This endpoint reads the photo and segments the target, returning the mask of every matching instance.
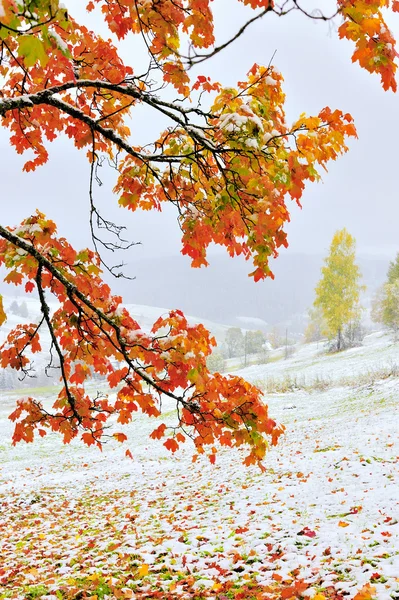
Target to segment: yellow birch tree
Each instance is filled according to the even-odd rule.
[[[336,338],[336,348],[339,352],[345,347],[344,336],[345,327],[359,321],[361,312],[360,301],[360,292],[364,289],[359,283],[361,276],[360,270],[355,261],[356,245],[355,239],[345,228],[336,232],[332,240],[329,254],[322,269],[322,276],[315,290],[316,294],[314,306],[321,309],[326,325],[325,334],[331,339]]]

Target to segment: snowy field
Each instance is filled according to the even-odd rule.
[[[0,410],[0,598],[188,598],[274,598],[389,600],[399,598],[399,379],[393,377],[365,382],[365,374],[399,366],[399,345],[393,346],[388,336],[373,334],[366,339],[363,347],[332,356],[322,355],[315,344],[303,346],[291,359],[245,369],[239,373],[253,381],[291,377],[328,378],[332,384],[326,391],[298,391],[267,396],[271,416],[286,424],[287,431],[278,448],[269,451],[265,473],[242,466],[239,454],[222,450],[214,467],[205,460],[191,464],[191,446],[172,456],[160,444],[147,439],[155,421],[138,417],[128,428],[133,461],[124,457],[125,448],[110,441],[102,452],[74,444],[64,447],[54,435],[39,440],[33,445],[10,446],[12,426],[7,419],[17,394],[3,395]],[[348,384],[333,387],[344,378]],[[165,420],[173,424],[172,411]]]

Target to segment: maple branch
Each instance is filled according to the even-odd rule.
[[[5,116],[6,113],[15,109],[29,108],[34,105],[49,104],[85,123],[94,131],[96,131],[123,149],[131,155],[142,160],[164,162],[173,162],[177,157],[181,159],[182,155],[166,157],[157,154],[151,155],[143,155],[135,151],[119,136],[111,129],[100,126],[100,122],[112,115],[106,115],[98,119],[94,119],[61,99],[54,96],[71,89],[88,88],[103,89],[119,93],[140,101],[152,107],[178,124],[185,129],[190,125],[190,130],[186,129],[190,136],[209,149],[213,150],[208,141],[198,134],[188,122],[188,114],[194,113],[206,119],[216,118],[213,114],[203,111],[198,108],[187,108],[167,102],[138,90],[128,82],[124,84],[115,84],[100,80],[78,80],[57,85],[35,93],[0,100],[0,116]],[[180,113],[180,118],[176,113]]]
[[[273,13],[279,17],[285,16],[295,10],[299,11],[305,16],[314,20],[330,21],[343,11],[343,7],[338,8],[332,15],[327,16],[323,14],[321,10],[317,10],[310,12],[306,10],[299,5],[297,0],[293,0],[293,5],[285,9],[288,0],[278,7],[273,5],[272,0],[270,0],[269,4],[266,8],[243,24],[236,33],[224,43],[213,48],[210,52],[200,54],[194,50],[194,54],[190,54],[193,49],[192,45],[189,46],[189,54],[185,55],[173,49],[168,47],[173,53],[177,57],[187,62],[188,66],[187,70],[191,69],[192,67],[210,59],[224,50],[239,39],[251,25],[260,20],[268,13]]]
[[[29,373],[34,371],[33,364],[31,360],[28,367],[24,366],[23,361],[24,352],[28,347],[32,345],[32,343],[44,321],[43,317],[39,322],[35,328],[33,332],[29,332],[29,338],[24,345],[18,352],[17,356],[19,364],[19,368],[23,374],[22,378],[17,378],[22,382],[26,377],[33,378],[36,376]],[[6,342],[4,342],[1,347],[3,348]],[[26,328],[23,332],[27,333]]]
[[[344,7],[342,6],[338,8],[332,15],[328,16],[324,15],[320,9],[314,9],[311,13],[300,6],[297,0],[293,0],[293,2],[295,9],[302,13],[305,16],[314,20],[318,20],[327,21],[333,20],[337,15],[341,13]]]
[[[98,120],[87,115],[82,111],[62,100],[53,96],[57,92],[50,90],[45,90],[35,94],[23,95],[15,98],[5,99],[0,101],[0,116],[5,116],[6,113],[15,109],[30,108],[35,105],[41,105],[46,104],[54,107],[85,124],[89,127],[91,131],[95,131],[124,151],[129,155],[139,160],[144,163],[153,162],[167,164],[173,164],[187,158],[185,154],[166,155],[162,154],[147,154],[141,153],[133,149],[131,145],[127,142],[111,128],[107,128],[100,125]],[[174,115],[170,113],[168,115],[181,125],[189,134],[193,138],[204,147],[213,152],[215,149],[208,140],[197,133],[194,127],[189,128],[184,122]],[[157,108],[162,112],[167,115],[166,109]],[[76,84],[68,87],[77,87]]]
[[[33,246],[1,225],[0,226],[0,237],[2,237],[15,246],[24,250],[34,258],[39,264],[36,281],[38,285],[42,311],[44,315],[52,337],[52,340],[59,356],[62,368],[64,358],[52,328],[48,305],[45,300],[44,293],[41,284],[41,273],[43,268],[50,272],[54,278],[58,280],[66,290],[67,294],[72,301],[74,296],[77,298],[100,319],[100,323],[99,327],[113,347],[121,353],[127,365],[142,379],[158,392],[164,394],[177,401],[187,408],[190,406],[190,402],[185,400],[182,396],[178,396],[161,386],[138,367],[134,365],[127,352],[127,344],[123,341],[119,326],[115,322],[96,306],[73,284],[63,275],[59,272],[57,268]],[[106,322],[115,333],[119,345],[117,345],[111,335],[101,326],[101,322]],[[71,395],[72,401],[71,406],[72,410],[74,406],[74,399]],[[67,381],[64,373],[63,375],[64,384]]]
[[[52,325],[50,315],[50,311],[46,301],[45,294],[42,285],[42,271],[44,264],[38,261],[39,265],[37,271],[36,278],[35,278],[39,296],[42,313],[51,337],[52,343],[57,353],[59,359],[61,372],[65,390],[69,404],[74,416],[77,420],[78,424],[80,425],[82,419],[76,409],[76,404],[75,399],[69,388],[68,379],[65,370],[65,359],[59,344]],[[1,229],[3,229],[0,225],[0,234],[2,235]],[[39,255],[38,251],[35,252]]]
[[[199,64],[213,57],[225,49],[241,37],[250,26],[257,21],[263,18],[266,14],[270,12],[274,12],[271,0],[269,6],[261,12],[250,19],[246,23],[226,42],[220,45],[215,47],[211,52],[204,54],[195,53],[194,57],[190,56],[191,55],[187,56],[174,52],[180,58],[187,61],[189,65],[189,68],[191,68],[195,65]],[[191,45],[190,51],[192,47]]]

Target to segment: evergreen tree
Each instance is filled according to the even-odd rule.
[[[359,283],[361,276],[359,268],[355,262],[355,240],[345,228],[336,232],[331,243],[329,256],[325,260],[325,264],[322,268],[322,277],[316,288],[316,298],[313,306],[321,309],[326,325],[326,333],[330,339],[336,338],[335,349],[340,352],[348,343],[349,338],[345,339],[345,328],[359,322],[361,311],[359,299],[362,288]]]

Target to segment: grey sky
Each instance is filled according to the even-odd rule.
[[[334,231],[345,226],[357,239],[359,252],[392,255],[399,250],[399,207],[397,186],[399,125],[399,96],[382,90],[377,76],[372,76],[351,63],[352,44],[337,40],[336,32],[324,23],[314,23],[297,14],[280,19],[267,18],[253,26],[247,34],[228,50],[197,69],[198,73],[208,74],[229,86],[242,78],[254,62],[267,64],[276,50],[274,65],[284,74],[288,121],[296,119],[301,112],[315,114],[326,105],[353,113],[360,139],[351,143],[351,152],[331,166],[322,183],[308,186],[304,194],[302,212],[292,203],[292,221],[288,228],[290,247],[287,252],[325,253]],[[9,147],[7,132],[0,131],[0,150],[2,159],[0,163],[2,223],[15,224],[38,208],[57,221],[60,232],[78,246],[88,245],[88,166],[84,153],[76,151],[68,140],[60,140],[50,146],[50,162],[33,174],[21,173],[22,159]],[[179,253],[179,233],[173,210],[166,210],[165,214],[133,214],[117,207],[117,199],[111,195],[113,173],[104,169],[104,186],[95,192],[99,202],[104,206],[105,214],[128,226],[130,238],[144,242],[141,248],[132,250],[135,258]],[[215,0],[219,39],[226,39],[229,33],[236,30],[248,12],[241,6],[234,10],[232,0]],[[162,125],[153,115],[140,109],[133,113],[132,130],[138,141],[150,141]],[[137,60],[144,64],[138,41],[122,44],[123,55],[134,67]],[[83,13],[81,0],[68,0],[67,5],[71,14]],[[399,16],[390,20],[389,25],[399,39]],[[327,5],[326,0],[303,3],[307,6]],[[90,15],[88,23],[96,30],[98,18]]]

